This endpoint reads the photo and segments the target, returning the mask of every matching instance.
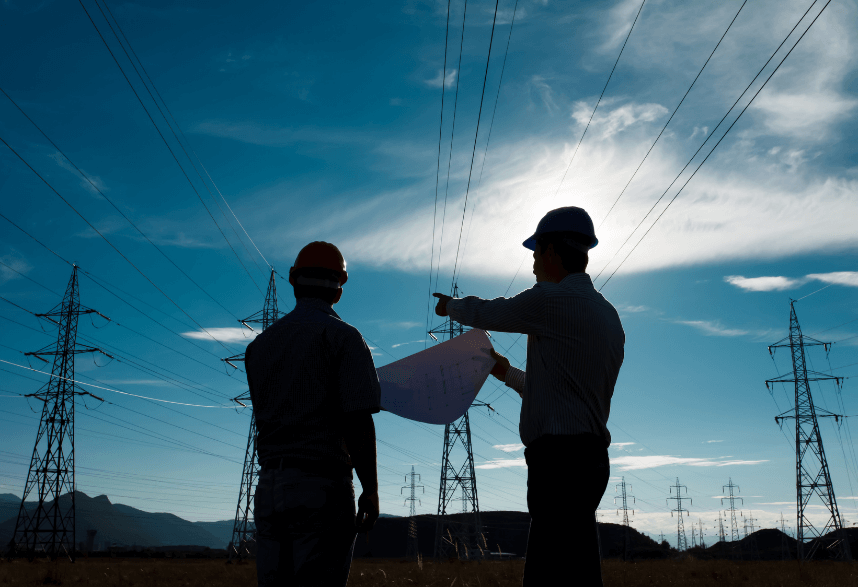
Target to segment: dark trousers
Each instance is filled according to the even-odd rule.
[[[274,587],[345,586],[348,578],[356,533],[354,491],[351,475],[338,478],[326,477],[292,468],[261,471],[254,498],[254,514],[257,532],[257,573],[259,587]]]
[[[531,517],[523,582],[524,587],[534,587],[548,585],[574,585],[578,587],[602,587],[599,541],[595,513],[607,486],[609,475],[608,451],[604,440],[594,434],[578,435],[545,435],[536,440],[524,451],[528,470],[527,504]]]

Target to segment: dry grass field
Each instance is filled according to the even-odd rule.
[[[0,585],[28,586],[45,585],[84,585],[96,587],[182,587],[186,586],[241,587],[255,587],[255,567],[254,563],[228,565],[222,560],[171,560],[135,558],[80,559],[77,563],[39,561],[32,563],[24,561],[0,561]],[[717,586],[790,587],[858,587],[858,564],[817,562],[800,567],[794,562],[747,562],[683,560],[679,561],[652,561],[628,563],[609,559],[603,566],[606,587],[668,586],[675,587]],[[421,569],[416,563],[387,559],[356,559],[352,565],[349,586],[394,586],[483,587],[520,585],[524,561],[471,563],[449,562],[423,562]],[[570,568],[569,585],[574,585],[574,570]]]

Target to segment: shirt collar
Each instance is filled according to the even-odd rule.
[[[304,298],[300,298],[296,303],[296,309],[301,308],[299,309],[306,310],[313,309],[321,311],[336,318],[340,318],[333,308],[332,305],[318,298],[310,298],[306,297]]]
[[[589,274],[583,272],[579,273],[572,273],[563,278],[560,283],[561,285],[570,286],[583,286],[592,289],[594,288]]]

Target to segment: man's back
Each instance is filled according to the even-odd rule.
[[[247,348],[246,363],[251,396],[258,432],[258,456],[261,463],[274,459],[350,468],[349,455],[343,444],[342,419],[344,413],[365,410],[377,413],[379,392],[370,351],[357,330],[341,320],[329,304],[313,298],[303,298],[298,301],[294,310],[277,321],[257,337]]]
[[[527,443],[543,434],[580,433],[589,432],[601,436],[610,443],[610,435],[606,427],[614,388],[624,357],[625,336],[617,311],[592,285],[588,274],[571,274],[559,283],[541,283],[536,286],[544,292],[544,321],[538,335],[529,337],[527,361],[527,392],[523,394],[522,415],[522,434]]]

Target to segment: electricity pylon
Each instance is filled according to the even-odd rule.
[[[445,426],[443,451],[441,463],[440,488],[437,513],[436,532],[433,556],[437,558],[451,556],[454,552],[459,559],[477,558],[487,546],[482,531],[470,430],[469,415],[467,411],[459,420]],[[471,523],[465,518],[462,523],[456,523],[449,519],[447,509],[452,500],[457,489],[461,490],[461,496],[465,501],[465,506],[473,515]],[[444,323],[428,332],[433,339],[438,340],[435,334],[446,335],[448,340],[464,333],[464,326],[448,318]],[[463,463],[454,465],[451,459],[453,450],[460,443],[466,454]],[[456,283],[453,288],[453,297],[458,297],[458,287]],[[487,405],[475,401],[473,405]]]
[[[48,383],[35,393],[28,395],[43,402],[41,417],[12,542],[13,551],[33,558],[40,551],[54,559],[63,552],[74,562],[77,543],[75,533],[75,465],[74,432],[75,396],[89,395],[103,401],[89,392],[76,390],[75,375],[75,355],[98,352],[113,358],[99,348],[76,344],[79,315],[94,313],[108,319],[95,310],[80,305],[76,265],[73,270],[61,303],[47,313],[35,316],[47,319],[58,326],[58,334],[56,343],[26,354],[47,363],[45,356],[53,356],[51,377]],[[37,504],[27,507],[27,499],[35,492],[38,497]],[[68,496],[61,502],[64,492]]]
[[[806,365],[805,346],[822,346],[827,354],[831,345],[803,335],[795,310],[795,300],[790,300],[790,327],[788,336],[768,348],[773,357],[774,349],[785,347],[790,349],[793,369],[791,373],[765,381],[770,393],[774,383],[792,382],[795,386],[795,406],[774,418],[780,427],[786,419],[795,419],[796,483],[797,509],[797,551],[799,560],[809,560],[824,543],[836,558],[851,561],[851,550],[840,516],[818,425],[818,417],[833,417],[837,423],[842,416],[814,406],[809,382],[833,380],[839,389],[843,378],[808,370]],[[806,510],[813,495],[818,496],[829,515],[822,529],[817,529],[806,516]],[[810,539],[809,549],[805,550],[805,539]]]
[[[755,529],[755,523],[757,520],[753,517],[752,512],[748,512],[752,515],[746,521],[747,526],[746,533],[749,538],[748,542],[748,546],[752,559],[760,559],[757,541],[754,535]]]
[[[617,498],[619,497],[621,501],[620,508],[617,509],[617,516],[622,509],[623,515],[622,524],[624,527],[624,543],[623,560],[631,559],[632,553],[629,518],[628,515],[628,499],[631,498],[635,503],[635,497],[627,494],[627,487],[623,477],[622,476],[621,483],[615,486],[615,491],[619,490],[620,494],[614,498],[614,504],[617,505]],[[632,515],[634,515],[634,511],[632,508]],[[631,489],[631,484],[628,488]]]
[[[696,529],[694,525],[692,523],[691,530],[691,548],[696,548],[697,545],[696,540]]]
[[[682,501],[687,500],[692,503],[692,499],[687,497],[683,498],[681,492],[684,488],[687,496],[687,487],[679,484],[678,477],[675,485],[671,487],[671,494],[676,488],[676,495],[665,499],[669,505],[669,500],[676,500],[676,508],[670,511],[672,516],[675,511],[677,514],[677,550],[680,552],[688,550],[687,539],[684,528],[683,512],[690,513],[682,507]]]
[[[698,518],[698,524],[699,528],[698,535],[701,548],[705,549],[706,547],[704,540],[704,535],[703,524],[702,519]]]
[[[739,541],[739,529],[737,524],[736,515],[735,501],[739,500],[743,502],[743,498],[734,495],[734,489],[740,492],[740,487],[732,483],[732,479],[730,477],[727,485],[722,486],[722,492],[726,489],[729,490],[729,496],[720,498],[723,506],[724,499],[728,499],[730,505],[728,509],[730,513],[731,542]]]
[[[252,554],[251,547],[255,542],[256,527],[253,518],[253,508],[254,496],[259,474],[259,464],[257,460],[257,431],[255,417],[251,406],[251,412],[249,432],[231,541],[228,546],[229,560],[235,558],[242,559]],[[252,324],[260,324],[263,331],[276,321],[282,314],[278,311],[275,278],[275,272],[272,267],[263,309],[238,322],[253,332]],[[245,361],[245,354],[241,353],[221,360],[235,367],[233,363]],[[250,400],[249,392],[233,399],[244,407]]]
[[[420,487],[425,494],[425,487],[421,485],[416,485],[416,481],[419,481],[420,475],[414,472],[414,467],[412,464],[411,473],[405,476],[407,483],[410,476],[410,485],[401,488],[401,494],[403,489],[410,488],[410,496],[405,499],[405,503],[410,502],[410,509],[406,551],[406,558],[410,559],[417,558],[418,554],[417,530],[415,517],[416,513],[415,506],[415,501],[420,502],[416,495],[416,488]]]
[[[785,521],[783,516],[783,512],[781,512],[780,522],[781,524],[781,531],[782,535],[781,538],[782,560],[788,560],[791,558],[790,554],[785,525]]]
[[[718,520],[719,524],[719,539],[721,543],[726,543],[726,537],[724,528],[722,512],[719,509],[719,516]]]

